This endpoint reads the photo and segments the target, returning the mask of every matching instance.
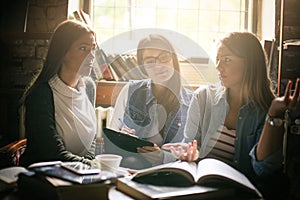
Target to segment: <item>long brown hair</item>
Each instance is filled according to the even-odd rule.
[[[256,102],[260,107],[264,109],[268,109],[274,97],[274,95],[271,89],[271,82],[269,78],[265,53],[261,44],[255,35],[251,33],[247,32],[233,32],[224,37],[220,42],[223,44],[233,53],[237,56],[243,58],[245,63],[245,71],[244,71],[240,97],[243,104],[250,103],[248,102],[252,101]]]
[[[84,35],[84,34],[91,33],[95,36],[95,32],[90,27],[83,23],[78,21],[72,20],[66,20],[59,24],[56,28],[50,40],[50,44],[48,50],[47,56],[44,65],[37,75],[36,75],[28,85],[22,98],[20,99],[22,104],[32,88],[36,85],[43,82],[47,82],[56,74],[60,71],[63,59],[64,59],[65,55],[74,42]]]

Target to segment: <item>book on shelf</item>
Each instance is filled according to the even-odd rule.
[[[94,67],[95,73],[98,81],[99,80],[102,78],[106,80],[114,80],[114,78],[110,69],[109,63],[107,61],[104,51],[98,47],[97,46],[95,53],[95,57],[97,62],[95,67],[95,64]]]
[[[115,185],[116,189],[133,198],[136,199],[150,200],[155,199],[166,199],[181,200],[185,199],[189,200],[196,199],[215,199],[220,198],[225,199],[225,196],[229,198],[234,196],[235,192],[232,188],[220,189],[212,187],[201,186],[199,185],[195,185],[188,187],[163,186],[159,186],[147,184],[143,184],[132,180],[132,178],[128,176],[129,177],[118,178]],[[158,178],[157,181],[161,181]]]
[[[135,57],[132,55],[127,55],[123,57],[125,58],[124,59],[129,67],[133,78],[132,79],[137,80],[144,79],[148,77],[143,73],[138,65],[138,64]]]
[[[98,44],[95,53],[96,62],[94,63],[93,74],[94,75],[96,80],[104,79],[107,80],[114,80],[114,78],[111,71],[109,67],[109,63],[107,61],[106,56],[103,50],[99,48]],[[78,10],[80,11],[74,11],[73,14],[76,20],[80,21],[90,26],[91,26],[91,21],[89,15],[82,10]]]
[[[108,57],[107,57],[109,62],[117,77],[117,80],[122,81],[128,81],[129,79],[130,78],[126,75],[126,71],[123,66],[122,67],[116,58],[118,57],[113,55],[108,55]]]
[[[77,9],[76,11],[73,12],[73,15],[75,19],[81,22],[84,22],[80,13]]]
[[[202,160],[197,164],[193,162],[178,161],[157,166],[141,170],[134,174],[132,180],[136,182],[140,183],[163,186],[182,187],[189,187],[195,185],[206,186],[210,187],[223,188],[233,188],[237,191],[243,194],[248,196],[252,196],[256,198],[261,198],[262,196],[258,190],[250,181],[245,175],[240,172],[229,165],[221,161],[211,158],[207,158]]]
[[[117,61],[119,65],[119,66],[123,68],[124,72],[125,72],[124,75],[125,76],[127,80],[132,80],[137,79],[137,78],[134,73],[134,72],[131,67],[132,66],[129,66],[125,59],[123,55],[122,55],[119,54],[115,56],[116,63]]]
[[[84,23],[90,26],[91,28],[92,26],[92,22],[91,24],[90,16],[85,12],[81,9],[79,11],[79,15],[80,15]]]
[[[92,25],[89,15],[86,13],[81,9],[79,10],[75,10],[73,13],[73,15],[75,19],[88,25],[91,27],[92,27]]]

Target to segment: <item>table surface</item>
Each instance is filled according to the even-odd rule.
[[[109,194],[109,200],[118,200],[116,199],[125,200],[134,200],[134,199],[127,195],[119,191],[114,187],[112,187],[111,189],[110,187]]]

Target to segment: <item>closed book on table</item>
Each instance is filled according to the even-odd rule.
[[[25,197],[25,199],[61,200],[76,200],[87,199],[91,200],[102,199],[108,199],[108,192],[111,185],[104,182],[99,183],[83,184],[76,184],[56,178],[42,175],[31,171],[29,172],[19,174],[18,185],[19,191],[21,196]]]
[[[72,171],[62,166],[65,162],[58,162],[53,162],[37,163],[32,165],[28,167],[28,171],[19,174],[17,182],[20,193],[24,196],[29,199],[47,199],[62,200],[99,199],[108,199],[108,191],[111,185],[114,185],[115,179],[122,176],[109,171],[101,170],[100,172],[89,174],[79,174]]]

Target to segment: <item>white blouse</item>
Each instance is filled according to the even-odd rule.
[[[96,119],[95,110],[86,93],[86,88],[84,82],[80,78],[77,89],[67,86],[57,75],[49,80],[49,84],[53,92],[55,112],[56,128],[58,133],[63,139],[66,149],[67,150],[75,154],[81,155],[85,155],[90,148],[95,136],[96,132]]]

